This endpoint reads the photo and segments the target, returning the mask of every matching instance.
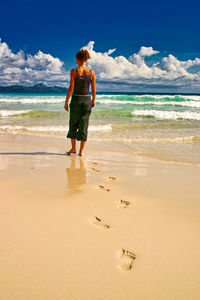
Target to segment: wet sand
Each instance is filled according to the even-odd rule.
[[[65,140],[18,135],[1,135],[0,154],[0,181],[1,197],[0,224],[1,228],[0,245],[0,287],[2,300],[48,299],[87,300],[95,299],[102,300],[195,300],[200,299],[200,259],[199,255],[200,247],[199,237],[200,233],[200,189],[199,184],[200,168],[194,166],[178,164],[137,156],[123,149],[112,149],[106,145],[99,145],[88,141],[83,157],[63,155],[69,147]]]

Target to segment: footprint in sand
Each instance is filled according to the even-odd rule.
[[[131,203],[125,200],[119,199],[118,201],[117,199],[118,207],[121,208],[125,208]]]
[[[103,223],[102,224],[102,220],[99,218],[95,216],[91,218],[90,221],[92,223],[102,228],[106,229],[110,228],[110,226]]]
[[[116,177],[112,176],[109,176],[108,179],[111,180],[116,180]]]
[[[99,189],[102,190],[106,191],[110,191],[111,190],[107,188],[102,185],[98,185]]]
[[[100,170],[95,168],[92,168],[93,171],[100,172]]]
[[[89,162],[93,165],[98,165],[98,163],[96,162]]]
[[[126,250],[123,248],[121,248],[119,254],[120,257],[125,259],[125,262],[122,262],[120,265],[121,269],[126,270],[130,270],[132,267],[133,262],[136,257],[136,256],[133,252]]]

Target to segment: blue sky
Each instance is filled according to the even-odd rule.
[[[199,14],[200,4],[196,1],[129,1],[78,1],[72,2],[59,0],[54,2],[48,1],[26,0],[27,1],[18,1],[1,2],[0,34],[2,50],[7,47],[6,56],[0,57],[1,69],[6,70],[6,63],[8,70],[6,74],[10,74],[10,79],[8,76],[0,77],[0,85],[5,85],[18,83],[29,85],[40,82],[50,85],[57,85],[68,86],[70,69],[76,67],[75,60],[75,54],[81,48],[87,46],[90,42],[94,42],[92,50],[95,58],[88,63],[96,72],[97,87],[101,90],[106,86],[106,90],[122,89],[126,91],[133,89],[149,89],[162,90],[163,86],[172,90],[179,88],[185,91],[200,91],[199,85],[200,81],[200,64],[196,58],[200,58],[200,27]],[[101,62],[100,53],[104,56],[111,49],[116,49],[107,57],[126,57],[128,61],[118,66],[118,59],[109,66],[109,58]],[[47,69],[48,61],[54,58],[60,60],[61,64],[55,68]],[[129,58],[134,54],[138,55],[139,51],[142,62],[135,57],[132,61],[133,67],[128,65]],[[163,72],[151,68],[155,63]],[[181,60],[185,62],[180,69],[178,65]],[[18,55],[13,58],[15,62],[12,66],[12,54]],[[152,70],[148,70],[143,64],[143,72],[141,67],[143,63]],[[16,63],[20,55],[21,63]],[[41,55],[35,56],[39,50]],[[15,75],[9,70],[13,68]],[[134,71],[139,75],[137,79]],[[174,87],[174,80],[178,81]],[[145,55],[144,48],[141,52],[141,47],[145,47]],[[24,63],[21,62],[24,54]],[[26,61],[29,54],[29,63]],[[126,75],[126,66],[129,70]],[[129,75],[131,80],[126,81]],[[54,61],[54,66],[59,62]],[[45,70],[48,72],[45,78]],[[175,78],[175,71],[178,75]],[[16,68],[21,68],[18,72]],[[184,69],[188,74],[184,73]]]

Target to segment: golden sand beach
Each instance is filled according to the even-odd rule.
[[[200,188],[199,184],[200,167],[157,160],[135,155],[127,151],[99,145],[88,141],[83,157],[64,155],[67,143],[61,139],[20,135],[2,134],[0,148],[0,181],[1,199],[0,222],[1,231],[0,240],[0,299],[5,300],[149,300],[200,300],[200,244],[199,240],[200,232]]]

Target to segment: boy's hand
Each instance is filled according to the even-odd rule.
[[[64,108],[67,112],[69,110],[68,106],[68,102],[66,102]]]
[[[93,108],[95,105],[95,101],[93,100],[91,102]]]

